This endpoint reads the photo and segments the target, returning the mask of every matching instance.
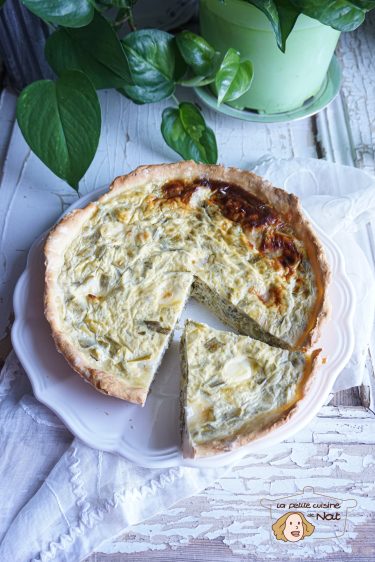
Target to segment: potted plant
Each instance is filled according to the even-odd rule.
[[[293,110],[302,106],[305,101],[318,93],[322,86],[341,31],[351,31],[361,24],[367,11],[375,7],[375,1],[349,0],[333,0],[329,2],[325,0],[200,0],[200,23],[202,36],[220,52],[225,52],[230,46],[240,52],[242,56],[251,60],[254,68],[254,78],[251,89],[232,104],[241,109],[248,108],[270,114]]]
[[[161,114],[161,132],[167,144],[184,158],[214,164],[217,160],[217,146],[214,133],[206,124],[200,109],[194,104],[177,100],[174,94],[176,86],[190,87],[215,82],[219,102],[235,100],[251,86],[252,66],[250,61],[240,59],[239,54],[232,49],[221,55],[201,37],[189,31],[182,31],[175,36],[159,29],[137,29],[133,8],[136,0],[81,0],[76,2],[58,0],[0,0],[0,8],[6,8],[10,19],[26,9],[48,25],[49,33],[44,36],[44,64],[48,63],[53,79],[34,80],[22,90],[17,103],[17,120],[26,141],[35,154],[58,176],[78,191],[80,181],[95,156],[101,129],[101,108],[97,90],[113,88],[137,104],[154,103],[169,98],[173,104]]]
[[[134,0],[0,0],[0,9],[5,10],[6,18],[0,16],[2,24],[21,17],[32,26],[35,20],[43,22],[37,33],[38,57],[31,57],[37,75],[42,69],[42,77],[51,72],[51,79],[35,80],[23,89],[17,102],[17,120],[26,141],[37,156],[57,175],[78,191],[80,181],[95,156],[101,129],[101,109],[97,90],[113,88],[137,104],[155,103],[168,98],[172,104],[161,114],[161,132],[167,144],[183,158],[208,163],[217,162],[217,147],[214,133],[206,124],[200,109],[193,103],[176,100],[175,86],[190,87],[212,85],[219,103],[250,103],[245,96],[253,89],[260,100],[256,82],[252,89],[253,63],[245,54],[248,38],[248,19],[253,13],[253,21],[260,21],[254,37],[261,33],[269,38],[272,48],[256,42],[250,51],[260,80],[262,62],[279,56],[273,67],[277,69],[288,56],[293,39],[288,33],[297,33],[300,14],[312,18],[313,24],[331,36],[329,50],[331,55],[339,33],[325,24],[330,24],[339,29],[352,29],[362,21],[366,12],[375,6],[375,0],[332,0],[325,11],[321,0],[252,0],[201,0],[201,24],[207,38],[212,34],[212,43],[190,31],[183,31],[174,35],[158,29],[138,29],[133,13]],[[268,101],[267,90],[281,90],[280,75],[275,80],[268,71],[263,73],[265,90],[263,95]],[[245,34],[229,14],[230,7],[251,9],[244,14]],[[316,58],[321,46],[315,45],[314,60],[323,77],[329,61]],[[213,29],[223,20],[225,24],[219,36]],[[278,44],[284,55],[279,53],[271,31],[273,27]],[[289,99],[298,87],[289,83]],[[33,42],[28,34],[26,43],[32,52]],[[0,41],[9,36],[9,25]],[[269,103],[262,110],[276,110]],[[305,39],[298,42],[302,51]],[[298,72],[303,76],[305,68],[299,68]],[[43,58],[43,66],[39,60],[39,52]],[[299,95],[299,104],[306,94]],[[29,25],[23,25],[26,34]],[[299,81],[308,81],[306,76]]]

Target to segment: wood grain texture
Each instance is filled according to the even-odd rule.
[[[371,12],[362,26],[354,32],[342,34],[337,52],[342,70],[342,87],[340,95],[326,110],[317,116],[316,125],[318,148],[324,158],[350,166],[356,166],[374,175],[375,167],[375,37],[374,31],[375,23],[375,12]],[[332,403],[348,404],[355,404],[359,402],[375,410],[375,324],[369,344],[369,357],[367,363],[367,381],[360,387],[338,393]],[[368,224],[364,230],[356,235],[357,242],[361,245],[372,262],[375,272],[375,233],[373,224]]]
[[[375,11],[368,15],[364,24],[354,33],[344,33],[340,44],[339,53],[343,75],[342,93],[341,94],[347,126],[349,145],[354,165],[367,171],[371,174],[375,173],[375,39],[374,31],[375,27]],[[368,371],[368,381],[367,385],[359,389],[361,400],[370,403],[371,408],[375,410],[375,323],[370,343],[370,358]],[[367,225],[367,239],[375,268],[375,229],[374,222]],[[363,245],[367,242],[363,240]]]
[[[375,40],[374,36],[375,18],[375,13],[371,12],[364,23],[355,33],[344,33],[340,42],[339,55],[343,73],[342,94],[345,105],[345,109],[353,156],[355,165],[370,172],[375,173],[375,67],[374,52]]]
[[[354,164],[359,167],[373,174],[375,173],[375,42],[375,11],[368,15],[364,24],[354,33],[345,33],[341,41],[339,53],[343,72],[342,98],[349,132],[348,137]],[[371,366],[368,370],[368,386],[359,390],[363,399],[369,401],[373,410],[375,408],[375,323],[370,344],[370,350]],[[375,228],[374,223],[367,225],[367,233],[370,247],[372,251],[373,263],[375,265]]]
[[[3,165],[8,147],[11,133],[13,129],[15,117],[16,101],[15,96],[11,95],[7,90],[3,90],[0,95],[0,182],[2,177]]]
[[[0,95],[0,182],[1,182],[3,174],[5,160],[9,144],[12,131],[14,126],[16,103],[16,98],[6,90],[3,90]],[[10,335],[9,328],[11,317],[11,311],[8,309],[8,315],[5,320],[5,330],[2,338],[0,335],[0,369],[3,365],[6,357],[11,349]],[[0,296],[2,293],[5,272],[7,263],[5,255],[0,246]],[[0,225],[5,209],[5,203],[2,202],[2,191],[0,188]],[[4,286],[4,291],[6,290]],[[1,296],[0,303],[1,305]]]
[[[375,492],[374,473],[375,416],[361,408],[351,408],[326,406],[309,426],[292,439],[274,447],[271,451],[246,457],[227,476],[195,497],[179,502],[167,512],[135,526],[115,540],[102,545],[100,552],[88,558],[87,562],[155,560],[172,561],[208,560],[217,561],[246,560],[314,560],[318,556],[328,560],[368,561],[375,552],[375,535],[369,531],[374,525]],[[272,535],[269,511],[259,503],[262,498],[277,498],[298,492],[306,486],[314,486],[315,492],[343,499],[357,499],[357,507],[349,511],[347,530],[343,536],[333,539],[309,540],[294,545],[278,542]]]

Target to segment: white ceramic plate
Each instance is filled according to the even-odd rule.
[[[267,448],[289,437],[303,428],[316,414],[327,398],[336,378],[351,356],[354,344],[352,317],[354,309],[354,296],[350,281],[345,273],[343,259],[340,251],[323,233],[319,232],[334,276],[329,292],[332,305],[332,315],[323,332],[320,345],[323,349],[321,356],[327,358],[326,363],[322,365],[296,415],[288,422],[270,434],[232,452],[197,460],[183,459],[180,450],[179,419],[179,385],[180,373],[178,348],[184,319],[188,317],[221,329],[228,329],[206,308],[192,299],[188,303],[152,387],[144,408],[99,393],[74,372],[55,348],[50,329],[43,312],[44,268],[43,246],[45,235],[38,239],[31,248],[26,268],[18,281],[14,295],[15,320],[12,331],[12,342],[18,356],[30,379],[36,397],[54,411],[75,435],[94,448],[118,453],[140,465],[148,467],[162,467],[179,465],[211,467],[228,464],[250,453]],[[97,199],[106,189],[99,189],[83,197],[69,209],[85,206],[89,201]]]

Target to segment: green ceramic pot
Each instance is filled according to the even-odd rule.
[[[266,16],[258,9],[242,0],[200,0],[200,18],[201,34],[219,51],[224,54],[228,48],[233,47],[241,53],[241,57],[250,59],[254,67],[254,80],[249,92],[231,104],[239,109],[247,108],[270,114],[293,110],[302,106],[305,101],[318,93],[322,86],[338,40],[340,32],[304,15],[300,15],[292,32],[287,41],[285,54],[278,49],[274,32]]]

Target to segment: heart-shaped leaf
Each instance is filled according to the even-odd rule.
[[[213,130],[208,128],[201,113],[196,106],[191,103],[185,102],[181,102],[178,108],[168,108],[163,111],[161,130],[166,143],[186,160],[191,159],[197,162],[210,163],[217,163],[217,146],[215,136]]]
[[[63,26],[74,27],[81,27],[87,25],[92,19],[94,15],[94,8],[93,3],[89,0],[21,0],[24,5],[33,13],[45,21]]]
[[[46,57],[53,70],[59,75],[66,70],[71,69],[81,70],[90,78],[97,89],[123,86],[124,82],[131,83],[132,81],[127,59],[120,42],[108,21],[97,13],[90,24],[83,28],[77,29],[66,28],[57,30],[47,39],[45,50]]]
[[[279,15],[276,4],[275,0],[248,0],[248,2],[256,7],[260,10],[266,15],[270,22],[274,30],[277,40],[279,47],[281,48],[282,41],[281,38],[281,30],[280,26]]]
[[[214,74],[217,70],[219,65],[220,55],[205,39],[189,31],[183,31],[176,36],[177,45],[182,56],[185,61],[197,76],[206,76]]]
[[[249,3],[255,6],[263,12],[269,20],[273,28],[279,48],[284,52],[287,39],[294,26],[300,11],[293,4],[290,0],[265,0],[267,1],[259,0],[248,0]]]
[[[278,0],[277,5],[278,12],[279,16],[279,31],[277,34],[277,39],[278,45],[282,52],[285,52],[286,46],[286,42],[289,36],[292,31],[300,13],[300,11],[294,6],[290,0]]]
[[[363,7],[371,4],[368,2],[361,2],[357,0],[350,1],[344,0],[292,0],[293,5],[307,16],[318,20],[322,23],[341,31],[351,31],[357,28],[363,21],[365,17],[365,13]]]
[[[246,60],[241,62],[239,53],[230,47],[225,56],[215,79],[215,85],[217,90],[218,100],[219,104],[223,102],[232,101],[238,98],[246,92],[250,88],[253,77],[253,67],[251,61]]]
[[[249,3],[255,6],[263,12],[269,20],[274,30],[279,48],[285,52],[285,43],[296,22],[298,15],[302,13],[315,19],[326,25],[330,26],[341,31],[351,31],[355,29],[363,22],[366,12],[375,8],[375,0],[245,0]]]
[[[126,54],[132,79],[132,84],[126,84],[122,87],[126,95],[138,103],[142,103],[142,92],[143,90],[147,99],[143,100],[158,101],[170,96],[173,92],[175,87],[175,78],[174,80],[176,57],[176,49],[174,37],[166,32],[154,29],[147,29],[129,33],[122,42],[123,47]]]
[[[88,168],[95,154],[99,140],[101,125],[101,115],[99,101],[95,90],[90,80],[82,73],[78,71],[66,71],[57,81],[43,80],[35,82],[25,88],[18,99],[17,108],[17,120],[25,139],[33,151],[55,174],[69,183],[74,189],[78,189],[78,183]]]

